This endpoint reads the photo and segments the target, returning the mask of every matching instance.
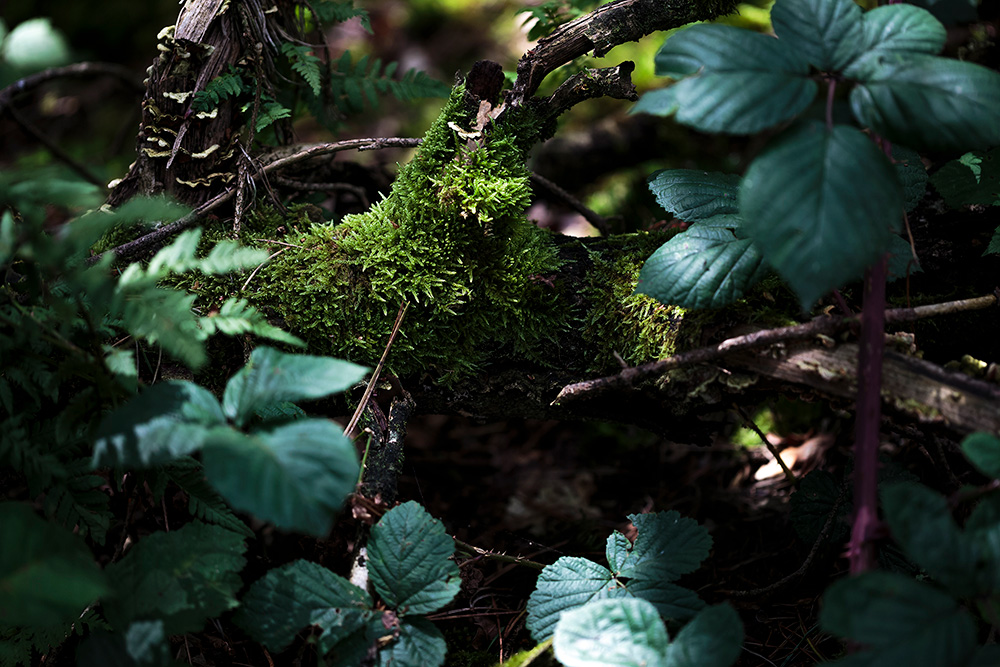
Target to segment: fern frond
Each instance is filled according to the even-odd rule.
[[[222,498],[205,479],[202,466],[193,459],[179,465],[172,465],[166,469],[168,476],[189,497],[189,511],[195,516],[208,523],[221,526],[246,537],[254,537],[254,533],[235,515]]]
[[[207,337],[217,332],[229,335],[236,335],[248,333],[261,337],[299,347],[305,347],[304,341],[281,329],[270,324],[261,313],[244,299],[232,298],[224,302],[218,312],[201,318],[199,322]]]
[[[377,108],[380,95],[390,94],[403,102],[422,97],[446,97],[451,89],[446,85],[417,70],[410,69],[398,80],[393,77],[397,69],[397,62],[390,63],[383,68],[381,59],[370,60],[368,55],[362,56],[355,64],[349,51],[345,51],[335,65],[331,77],[331,93],[336,104],[345,111],[358,112],[368,107]]]
[[[51,484],[54,479],[65,477],[68,471],[56,456],[45,448],[32,441],[29,430],[25,425],[22,416],[16,416],[0,423],[0,466],[8,467],[25,476],[31,496],[36,496]]]
[[[290,117],[292,113],[291,110],[285,107],[273,99],[269,98],[263,98],[259,109],[255,126],[255,132],[260,132],[271,124],[280,119]]]
[[[369,34],[373,34],[370,22],[370,18],[366,10],[354,7],[353,0],[320,0],[312,5],[319,20],[324,23],[343,22],[355,17],[360,17],[361,24]]]
[[[108,507],[110,498],[98,489],[106,482],[98,476],[81,474],[54,485],[46,493],[44,506],[47,515],[68,529],[75,529],[83,536],[89,536],[96,544],[104,545],[112,514]],[[78,467],[89,468],[89,459]]]
[[[312,53],[312,48],[304,45],[296,45],[286,41],[281,45],[281,50],[288,60],[293,71],[300,75],[309,86],[314,96],[321,96],[321,84],[320,59]]]
[[[191,106],[192,111],[199,112],[209,111],[217,106],[225,99],[237,97],[246,90],[246,85],[238,71],[232,68],[208,82],[203,90],[198,92],[193,96]]]

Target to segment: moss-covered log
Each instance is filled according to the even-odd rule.
[[[683,330],[683,311],[632,293],[641,262],[668,237],[662,234],[637,234],[587,241],[562,237],[537,228],[524,214],[531,197],[525,154],[535,142],[537,121],[526,108],[509,111],[495,121],[476,117],[482,101],[459,84],[412,161],[403,168],[389,196],[362,215],[349,216],[340,223],[312,223],[302,214],[291,219],[271,213],[256,216],[243,230],[244,240],[279,252],[247,285],[243,294],[308,342],[312,351],[374,365],[384,349],[397,310],[404,301],[410,306],[388,363],[396,375],[426,373],[448,383],[502,362],[529,362],[542,368],[567,368],[592,373],[613,369],[616,355],[633,364],[674,353]]]

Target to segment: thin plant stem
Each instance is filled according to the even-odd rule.
[[[856,416],[854,466],[854,495],[855,513],[848,550],[850,573],[857,574],[873,569],[875,564],[875,554],[872,539],[878,524],[877,510],[878,500],[878,454],[881,417],[881,370],[884,348],[886,258],[884,256],[866,271],[858,363],[858,387]]]
[[[376,384],[393,343],[399,330],[400,326],[408,308],[408,301],[403,301],[400,305],[394,325],[387,344],[380,360],[373,374],[354,414],[344,431],[345,434],[348,438],[355,427],[369,400]]]
[[[828,85],[826,105],[825,114],[826,126],[828,130],[833,130],[833,104],[836,87],[836,79],[831,75],[828,80]]]

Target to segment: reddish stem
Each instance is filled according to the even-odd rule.
[[[884,343],[885,288],[887,268],[886,257],[884,256],[866,271],[858,365],[858,389],[856,415],[854,471],[854,495],[855,513],[848,553],[851,574],[856,574],[872,569],[875,564],[875,554],[872,540],[878,525],[877,509],[878,505],[878,458],[881,406],[881,371]]]

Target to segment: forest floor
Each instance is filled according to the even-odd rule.
[[[615,529],[635,538],[627,514],[674,510],[705,525],[713,538],[713,550],[698,570],[678,581],[710,604],[728,601],[738,610],[746,630],[739,666],[807,667],[841,656],[843,643],[821,632],[817,622],[823,590],[847,571],[843,542],[801,540],[789,515],[794,486],[771,463],[773,459],[763,446],[739,446],[721,437],[709,447],[673,443],[639,430],[614,425],[526,421],[483,423],[457,417],[423,416],[411,421],[399,500],[418,500],[460,541],[492,553],[519,556],[547,565],[561,556],[582,556],[604,564],[605,539]],[[537,570],[458,550],[455,557],[462,574],[462,591],[452,604],[430,617],[449,640],[447,666],[487,667],[535,645],[526,627],[525,605],[535,585]],[[318,665],[315,651],[301,641],[281,655],[270,655],[225,620],[201,634],[175,639],[176,656],[184,663],[206,665]],[[250,550],[245,579],[299,557],[318,561],[345,575],[355,522],[347,517],[329,540],[315,540],[263,528]],[[781,445],[800,448],[796,478],[819,466],[842,479],[849,462],[849,424],[829,415],[818,421],[825,432],[788,435]],[[935,455],[898,437],[884,439],[884,452],[925,479],[935,476]],[[846,522],[838,518],[833,532],[846,530]],[[735,432],[735,423],[719,430]]]

